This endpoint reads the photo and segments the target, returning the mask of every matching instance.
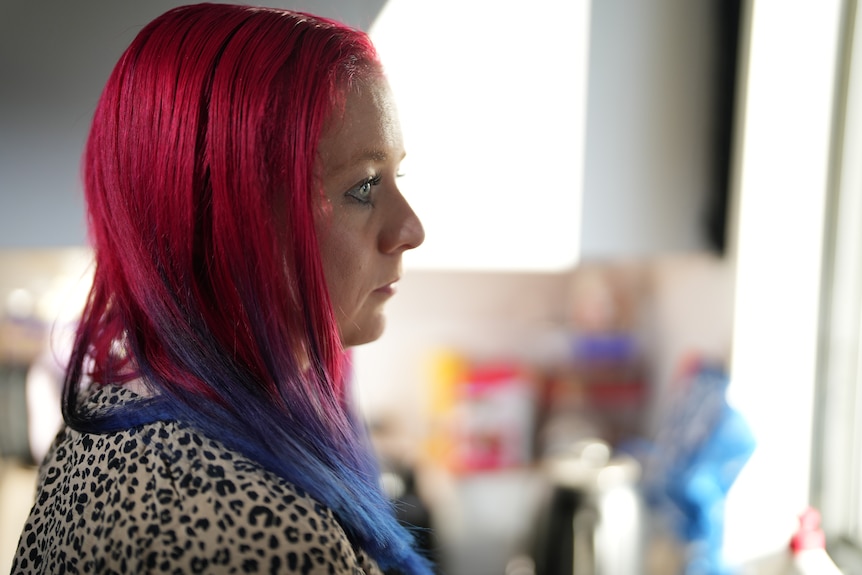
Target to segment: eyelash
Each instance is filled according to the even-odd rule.
[[[346,192],[346,195],[363,205],[373,205],[370,199],[370,195],[373,187],[379,185],[382,179],[381,175],[375,175],[363,181],[353,188]],[[367,185],[368,188],[364,195],[362,191]]]

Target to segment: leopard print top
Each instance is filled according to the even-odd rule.
[[[158,422],[119,432],[97,435],[63,429],[40,469],[36,500],[22,533],[12,567],[12,574],[115,573],[275,573],[381,575],[379,567],[362,550],[353,548],[332,512],[300,489],[271,474],[252,461],[182,424]],[[98,410],[119,402],[133,401],[136,396],[123,388],[107,387],[94,392],[87,403]]]

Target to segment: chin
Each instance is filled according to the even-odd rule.
[[[385,320],[382,315],[371,321],[358,324],[351,324],[349,330],[342,330],[342,345],[346,348],[361,345],[375,341],[381,337],[384,331],[385,325]]]

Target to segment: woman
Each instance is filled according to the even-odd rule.
[[[145,27],[120,59],[97,106],[85,154],[84,173],[91,236],[96,258],[95,281],[81,321],[65,385],[63,412],[67,424],[42,466],[37,500],[21,538],[12,573],[111,572],[218,572],[378,573],[382,568],[411,573],[430,573],[378,487],[375,465],[361,425],[352,413],[344,383],[345,348],[377,339],[383,330],[382,306],[394,292],[403,252],[423,242],[423,227],[397,188],[396,179],[404,151],[395,110],[372,45],[365,34],[319,17],[281,10],[206,4],[174,8]]]

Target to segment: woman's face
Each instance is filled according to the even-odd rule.
[[[325,193],[324,208],[318,211],[315,222],[328,289],[344,346],[357,345],[375,340],[381,335],[385,324],[382,307],[395,292],[395,284],[400,278],[402,252],[419,246],[424,240],[424,228],[399,190],[396,180],[401,162],[405,154],[399,122],[388,85],[382,78],[360,82],[348,95],[343,115],[335,119],[325,131],[319,145],[319,169]]]

